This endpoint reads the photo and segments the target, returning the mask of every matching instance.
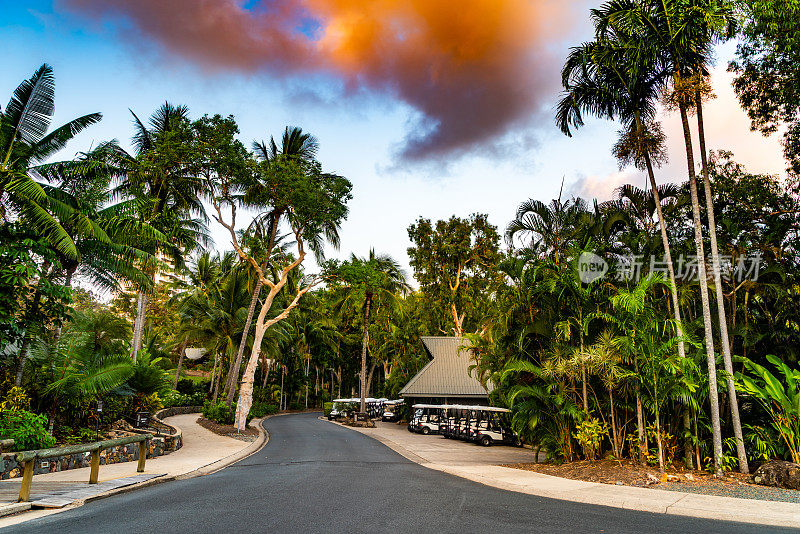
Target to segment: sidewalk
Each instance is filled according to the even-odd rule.
[[[715,496],[578,481],[518,469],[502,467],[498,464],[529,462],[533,460],[531,450],[502,446],[484,448],[473,444],[446,439],[440,436],[422,436],[408,432],[404,426],[377,422],[375,428],[350,428],[378,440],[405,457],[423,466],[498,488],[543,497],[650,512],[777,526],[800,527],[800,504]]]
[[[37,499],[49,499],[50,505],[58,505],[61,499],[71,499],[70,507],[79,506],[87,500],[164,481],[191,477],[216,471],[258,450],[267,439],[257,419],[250,424],[259,428],[260,436],[255,442],[250,443],[218,435],[198,425],[196,421],[200,414],[194,413],[165,418],[165,422],[182,430],[183,446],[178,450],[167,455],[147,460],[144,473],[136,473],[137,462],[127,462],[100,466],[98,485],[88,485],[89,468],[84,468],[37,475],[33,477],[31,496],[35,508]],[[0,528],[61,511],[57,510],[35,510],[7,517],[0,517]],[[20,478],[0,481],[0,505],[15,501],[21,482]]]

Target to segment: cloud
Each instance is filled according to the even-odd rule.
[[[328,75],[340,81],[348,95],[367,90],[390,95],[409,104],[420,117],[405,133],[397,153],[402,162],[430,161],[475,150],[536,119],[551,120],[541,115],[558,86],[559,45],[574,24],[576,12],[584,12],[585,3],[548,0],[299,0],[246,2],[240,0],[60,0],[58,6],[97,21],[111,21],[131,43],[152,42],[170,55],[183,58],[207,70],[270,74],[276,76]]]
[[[596,199],[600,202],[612,199],[617,188],[625,184],[633,184],[644,189],[645,186],[644,179],[641,174],[634,170],[631,169],[610,173],[606,175],[591,175],[587,177],[582,177],[568,185],[562,198],[579,197],[589,200]]]

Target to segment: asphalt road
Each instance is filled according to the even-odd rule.
[[[215,474],[182,481],[173,481],[89,503],[82,507],[10,527],[9,531],[24,533],[167,532],[269,532],[273,533],[440,532],[546,532],[575,534],[585,532],[629,532],[638,534],[714,532],[777,532],[781,529],[655,514],[541,498],[492,488],[416,465],[367,436],[317,419],[315,414],[274,417],[265,422],[271,439],[263,450]]]

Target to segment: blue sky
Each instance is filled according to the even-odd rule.
[[[59,155],[65,159],[101,140],[116,138],[126,144],[132,131],[128,107],[144,118],[166,100],[188,105],[194,117],[210,112],[236,116],[244,144],[281,133],[285,125],[297,125],[320,138],[320,159],[326,169],[348,177],[355,185],[350,217],[342,228],[342,250],[328,255],[366,254],[370,247],[388,253],[407,266],[407,226],[420,216],[437,219],[483,211],[502,232],[520,202],[530,197],[547,201],[558,194],[563,179],[565,192],[607,198],[615,187],[627,181],[644,186],[644,176],[632,169],[620,171],[609,150],[616,138],[617,125],[593,119],[570,140],[555,129],[546,108],[541,118],[530,121],[500,139],[514,148],[471,153],[448,160],[448,164],[398,164],[394,156],[405,135],[414,128],[418,112],[390,94],[364,92],[345,97],[336,81],[320,75],[304,79],[203,71],[180,59],[160,53],[151,43],[123,40],[107,26],[59,11],[50,0],[19,2],[0,0],[0,42],[3,46],[3,68],[0,77],[0,104],[4,105],[15,86],[45,61],[54,67],[56,79],[56,125],[89,112],[103,112],[104,120],[82,134]],[[735,103],[724,61],[734,53],[730,43],[719,50],[720,61],[712,76],[718,98],[707,105],[709,147],[730,149],[751,171],[781,173],[784,166],[777,137],[767,139],[749,131],[747,118]],[[664,115],[664,127],[669,139],[670,162],[659,174],[661,181],[681,180],[685,170],[678,118]],[[224,233],[212,223],[217,249],[230,248]],[[576,30],[576,41],[586,37]],[[565,51],[564,43],[552,45]],[[554,90],[549,107],[557,96]]]

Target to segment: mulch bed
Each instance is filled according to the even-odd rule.
[[[731,497],[800,503],[800,491],[768,487],[750,483],[749,476],[738,473],[727,473],[723,478],[717,478],[703,471],[676,469],[666,470],[669,480],[663,482],[658,468],[640,465],[628,460],[621,461],[606,459],[592,462],[586,461],[571,462],[558,465],[546,463],[529,463],[505,465],[504,467],[516,468],[569,479],[617,485],[623,485],[692,493]]]
[[[258,438],[259,434],[258,430],[249,427],[242,432],[237,432],[235,426],[231,425],[221,425],[215,422],[202,417],[197,419],[197,423],[204,428],[218,435],[232,438],[247,442],[253,442]]]

